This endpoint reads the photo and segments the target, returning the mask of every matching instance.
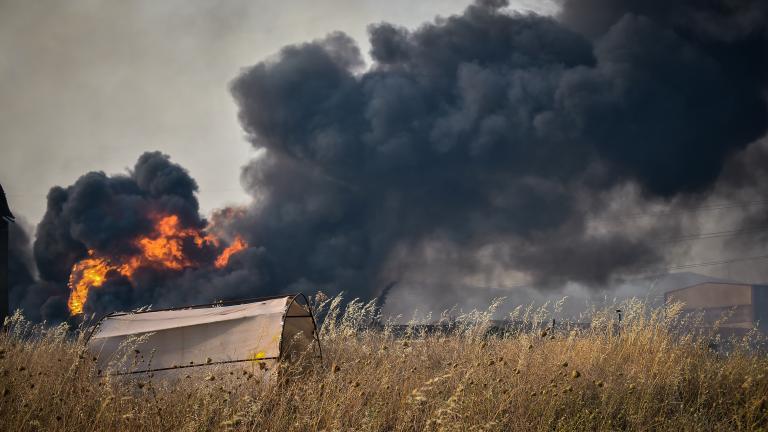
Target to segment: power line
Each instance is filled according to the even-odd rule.
[[[669,271],[682,269],[706,267],[729,264],[739,262],[756,261],[766,259],[768,259],[768,254],[749,257],[734,258],[725,260],[710,261],[704,262],[690,263],[658,268],[658,271],[666,271],[666,273],[659,273],[645,274],[644,277],[661,276],[669,275]],[[503,290],[521,288],[528,288],[532,287],[532,281],[516,281],[512,284],[497,288]],[[487,288],[485,287],[475,287],[478,288]],[[413,283],[411,280],[409,283]],[[434,282],[433,285],[437,285]]]
[[[726,204],[705,205],[676,210],[663,210],[654,212],[652,211],[640,213],[632,213],[615,217],[607,216],[603,216],[592,218],[593,221],[607,221],[614,220],[633,219],[645,217],[654,217],[685,213],[712,211],[734,208],[757,206],[768,204],[768,200],[756,200],[752,201],[735,202]]]
[[[693,240],[706,239],[724,237],[730,237],[750,233],[754,233],[768,231],[768,226],[763,226],[759,227],[753,227],[713,232],[694,234],[677,237],[659,241],[654,243],[672,243]]]
[[[675,270],[688,268],[705,267],[728,264],[738,262],[755,261],[757,260],[768,259],[768,255],[761,255],[759,256],[736,258],[727,260],[713,261],[697,263],[692,263],[666,267],[666,270]]]

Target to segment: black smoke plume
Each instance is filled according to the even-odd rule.
[[[767,129],[768,15],[764,1],[566,0],[558,17],[511,13],[505,0],[479,0],[460,15],[437,19],[412,30],[381,22],[369,27],[372,65],[367,68],[357,44],[343,33],[282,49],[276,57],[248,68],[230,84],[248,140],[263,153],[243,170],[242,182],[255,200],[221,229],[244,236],[251,246],[222,271],[203,268],[169,276],[147,273],[132,285],[112,280],[92,299],[95,310],[151,304],[169,304],[288,291],[343,291],[369,299],[390,283],[420,274],[419,269],[431,268],[433,279],[452,278],[498,266],[519,274],[538,287],[555,287],[571,281],[600,288],[618,278],[665,264],[664,254],[647,234],[675,234],[682,222],[672,217],[641,233],[594,230],[594,216],[612,208],[612,200],[625,189],[638,190],[640,202],[685,207],[705,198],[737,170],[723,168],[764,135]],[[149,210],[165,209],[181,215],[186,225],[204,227],[195,196],[196,184],[185,171],[158,153],[143,155],[130,175],[112,177],[90,172],[70,187],[51,189],[46,216],[38,228],[33,250],[42,286],[53,283],[60,297],[71,265],[91,247],[123,254],[126,240],[148,229]]]
[[[30,266],[31,256],[28,239],[22,230],[16,229],[12,232],[11,290],[12,306],[23,309],[28,317],[56,322],[68,319],[69,313],[66,306],[69,290],[67,284],[73,264],[88,256],[89,249],[100,255],[117,258],[137,253],[135,238],[148,235],[153,231],[158,216],[177,215],[183,228],[204,229],[209,223],[200,216],[196,193],[198,186],[184,169],[159,152],[144,153],[127,175],[109,176],[101,172],[89,172],[68,187],[53,187],[49,193],[47,212],[37,228],[33,249],[35,267]],[[258,290],[260,281],[252,277],[239,277],[234,260],[226,269],[216,270],[209,265],[170,272],[163,269],[140,268],[131,280],[116,274],[110,274],[105,284],[89,293],[85,311],[99,315],[116,310],[122,310],[149,304],[168,306],[243,295],[252,290]],[[191,251],[194,262],[211,263],[218,252],[213,246],[189,247],[185,251]],[[216,282],[202,285],[210,273],[216,273],[220,280],[235,282],[241,291],[219,289]],[[36,268],[40,276],[35,279],[30,268]],[[194,278],[196,287],[188,281]]]
[[[542,287],[571,281],[600,286],[618,275],[664,263],[655,245],[624,233],[594,235],[585,221],[605,204],[600,197],[626,184],[637,184],[645,199],[671,203],[681,196],[705,194],[720,175],[726,160],[766,133],[766,9],[755,2],[633,2],[567,1],[560,19],[503,12],[506,1],[479,1],[462,14],[426,24],[413,31],[388,24],[370,26],[372,68],[361,72],[362,59],[353,41],[342,34],[333,34],[322,40],[284,48],[276,59],[253,66],[234,81],[231,89],[240,107],[240,119],[254,147],[266,150],[265,157],[244,170],[244,181],[257,200],[249,233],[269,245],[284,270],[276,273],[282,285],[310,281],[369,292],[448,249],[454,264],[473,267],[482,248],[495,244],[491,259],[529,275]],[[674,232],[675,223],[667,224],[668,235]]]

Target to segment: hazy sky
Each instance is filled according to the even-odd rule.
[[[412,28],[439,15],[445,16],[462,11],[469,0],[391,1],[351,0],[300,0],[277,2],[258,0],[144,0],[126,1],[82,0],[57,1],[0,0],[0,178],[15,212],[35,224],[45,211],[45,195],[52,185],[69,185],[86,171],[124,172],[144,150],[161,150],[186,167],[199,184],[203,211],[246,200],[239,183],[240,168],[253,154],[236,120],[236,108],[227,86],[242,67],[249,66],[277,52],[282,46],[322,37],[330,31],[342,30],[357,40],[365,53],[368,49],[366,25],[383,20]],[[514,9],[552,13],[556,8],[549,0],[513,0]]]

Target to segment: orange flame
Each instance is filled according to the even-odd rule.
[[[179,218],[175,215],[171,215],[160,219],[156,226],[157,238],[142,238],[137,241],[139,247],[142,252],[141,258],[145,261],[157,264],[162,267],[173,270],[180,270],[186,267],[192,266],[191,261],[184,255],[183,246],[184,239],[192,238],[198,247],[204,245],[204,240],[196,230],[192,229],[184,229],[179,227]]]
[[[72,315],[82,314],[90,289],[101,287],[107,279],[109,272],[116,272],[130,280],[138,268],[147,267],[176,271],[199,265],[185,254],[184,247],[193,244],[199,249],[208,246],[219,247],[220,241],[216,237],[193,228],[183,228],[177,215],[169,215],[158,218],[154,230],[150,235],[135,239],[134,243],[140,253],[126,257],[111,257],[98,256],[94,250],[88,250],[89,257],[74,264],[71,271],[68,284],[70,291],[68,307]],[[247,243],[238,236],[232,244],[224,249],[214,262],[214,266],[219,269],[226,266],[231,256],[248,247]]]
[[[82,313],[83,307],[87,299],[89,289],[93,287],[100,287],[106,279],[107,274],[112,268],[103,258],[87,258],[78,262],[74,265],[70,274],[68,285],[71,291],[68,301],[68,307],[73,315]],[[93,256],[93,251],[89,250],[89,256]]]
[[[247,247],[247,243],[239,236],[237,236],[232,244],[224,250],[216,260],[214,264],[216,268],[220,269],[225,267],[228,263],[231,256],[236,253],[243,250]]]

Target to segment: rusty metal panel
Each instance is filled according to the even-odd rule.
[[[753,312],[752,305],[737,306],[714,308],[706,308],[699,310],[701,318],[704,324],[711,325],[718,323],[722,327],[752,328],[753,322]]]
[[[712,308],[747,305],[752,304],[752,286],[744,284],[710,283],[705,283],[669,292],[665,296],[667,301],[681,302],[685,304],[685,309],[695,309]]]
[[[693,322],[697,321],[702,325],[711,326],[716,323],[723,328],[740,328],[747,329],[752,327],[755,320],[752,285],[744,284],[720,283],[704,283],[670,292],[665,295],[667,302],[683,302],[685,311]]]
[[[754,319],[757,323],[761,331],[768,332],[768,286],[764,285],[755,285],[753,288],[753,303]]]

